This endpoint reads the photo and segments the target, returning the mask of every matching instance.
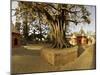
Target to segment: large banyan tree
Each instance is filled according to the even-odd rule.
[[[23,28],[25,28],[24,32],[25,30],[24,34],[25,34],[27,38],[28,34],[28,24],[30,24],[36,20],[38,19],[38,20],[40,24],[41,26],[41,24],[48,25],[48,26],[50,30],[48,34],[48,35],[50,39],[52,48],[61,48],[68,47],[70,45],[68,41],[66,39],[66,33],[68,32],[68,28],[70,24],[73,24],[78,25],[80,23],[88,23],[88,24],[90,23],[90,19],[89,18],[90,14],[88,10],[87,11],[87,6],[79,5],[64,4],[60,4],[44,3],[32,2],[28,2],[18,1],[18,7],[16,9],[16,16],[17,18],[19,14],[21,16],[19,16],[23,22],[25,27]]]

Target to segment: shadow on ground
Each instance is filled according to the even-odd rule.
[[[85,48],[81,45],[79,45],[78,48],[78,58],[85,50]]]

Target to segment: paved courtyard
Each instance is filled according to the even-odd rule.
[[[72,70],[76,69],[74,70],[81,69],[94,69],[95,67],[95,48],[92,44],[92,46],[88,46],[86,47],[84,52],[74,61],[63,66],[54,66],[46,62],[40,55],[41,49],[42,51],[43,46],[39,45],[41,46],[37,45],[26,45],[28,46],[23,46],[19,48],[14,48],[12,51],[12,58],[11,69],[12,73],[25,73],[40,72],[55,71],[68,70]]]

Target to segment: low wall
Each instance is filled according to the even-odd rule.
[[[48,48],[41,51],[41,54],[42,58],[43,58],[49,63],[53,65],[64,65],[70,62],[75,60],[76,59],[78,54],[77,53],[77,47],[72,47],[74,48],[67,48],[59,50],[55,49],[52,49]]]

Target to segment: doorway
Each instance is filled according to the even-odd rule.
[[[16,37],[14,40],[14,46],[17,46],[18,44],[18,39]]]

